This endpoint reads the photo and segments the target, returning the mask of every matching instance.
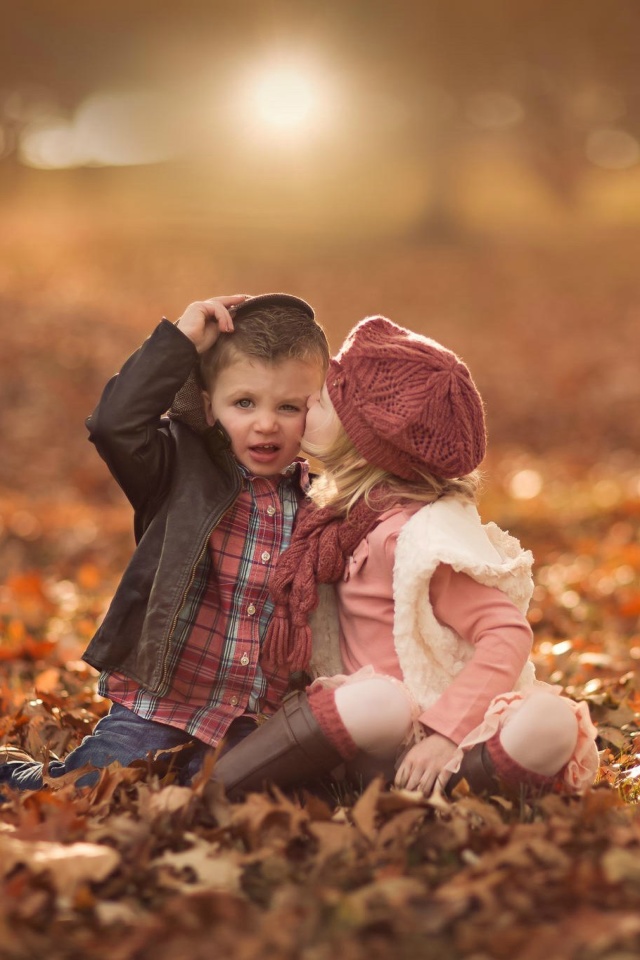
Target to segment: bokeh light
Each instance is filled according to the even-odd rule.
[[[56,169],[89,166],[122,166],[151,164],[165,161],[172,156],[171,138],[162,123],[163,109],[159,98],[151,92],[112,93],[103,91],[83,100],[71,120],[47,111],[26,125],[21,135],[19,151],[22,161],[29,166],[45,169]]]
[[[488,129],[498,129],[510,127],[520,122],[524,116],[524,110],[517,98],[508,93],[497,91],[488,91],[476,94],[469,98],[467,106],[467,113],[471,121],[478,126]]]
[[[623,170],[636,165],[640,160],[640,144],[635,137],[623,130],[612,128],[600,128],[591,132],[587,138],[586,153],[589,160],[597,166],[611,170]]]
[[[512,475],[509,481],[508,488],[512,497],[519,500],[528,500],[533,499],[539,495],[543,486],[543,478],[537,470],[526,468],[518,471]]]

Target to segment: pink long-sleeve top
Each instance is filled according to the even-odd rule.
[[[458,743],[483,720],[487,708],[494,696],[512,689],[528,658],[532,643],[532,632],[527,620],[501,590],[480,583],[442,563],[433,575],[430,585],[430,600],[437,619],[474,645],[474,654],[435,703],[420,715],[419,720],[431,731],[437,732]],[[393,639],[393,571],[397,538],[402,527],[419,505],[386,511],[379,523],[358,546],[347,564],[343,580],[337,586],[341,652],[346,674],[351,674],[370,664],[377,672],[403,679]]]

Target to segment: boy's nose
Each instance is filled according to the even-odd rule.
[[[256,425],[258,430],[267,433],[273,432],[277,427],[277,421],[274,413],[267,411],[263,411],[258,416]]]

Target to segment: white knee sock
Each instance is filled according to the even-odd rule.
[[[411,717],[412,711],[409,697],[400,684],[394,683],[382,677],[375,677],[340,686],[335,690],[335,704],[345,726],[358,747],[371,756],[378,758],[392,757],[411,729]]]
[[[500,732],[499,739],[504,749],[514,761],[526,769],[542,775],[553,776],[568,762],[576,746],[578,735],[578,725],[575,715],[565,699],[550,693],[542,692],[532,694],[521,702],[520,707],[507,718]]]

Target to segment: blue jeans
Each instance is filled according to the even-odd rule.
[[[180,729],[158,722],[142,718],[124,706],[114,703],[109,713],[99,721],[93,731],[63,760],[53,760],[48,763],[48,777],[56,778],[86,766],[102,768],[116,762],[126,767],[136,760],[144,760],[150,752],[154,753],[192,743],[192,748],[177,754],[179,780],[186,784],[199,770],[205,756],[211,747]],[[0,787],[5,786],[18,790],[37,790],[43,786],[43,764],[36,761],[11,761],[0,765]],[[255,721],[246,715],[233,721],[225,741],[224,750],[230,749],[256,728]],[[95,769],[76,781],[79,787],[93,785],[100,775]]]

